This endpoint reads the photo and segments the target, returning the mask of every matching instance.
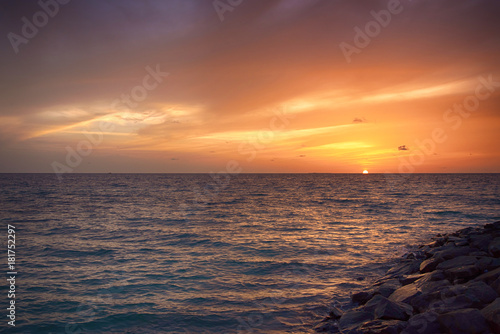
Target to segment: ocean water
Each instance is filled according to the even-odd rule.
[[[16,328],[7,325],[7,283],[2,284],[2,332],[49,333],[310,333],[312,326],[326,316],[327,306],[348,304],[350,291],[383,274],[390,265],[410,248],[434,234],[500,220],[499,174],[414,174],[406,176],[335,174],[245,174],[217,179],[209,175],[185,174],[69,174],[60,182],[52,174],[0,174],[0,216],[6,237],[8,223],[16,227]]]

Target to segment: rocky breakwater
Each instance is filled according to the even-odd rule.
[[[318,332],[354,334],[355,333],[396,333],[415,334],[452,333],[500,333],[500,221],[480,228],[466,228],[451,234],[435,236],[429,244],[422,245],[415,251],[404,256],[402,260],[369,288],[352,294],[352,301],[355,307],[345,312],[337,308],[332,309],[328,317],[314,328]]]

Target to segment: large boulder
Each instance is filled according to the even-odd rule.
[[[497,298],[490,304],[484,308],[480,311],[483,316],[487,321],[491,328],[495,333],[500,333],[500,298]]]
[[[473,248],[467,247],[463,247],[449,246],[444,249],[436,252],[433,257],[439,258],[443,260],[449,260],[460,256],[467,255],[472,252],[478,250]]]
[[[466,265],[468,266],[463,266],[449,269],[446,272],[447,277],[452,281],[454,281],[458,280],[461,282],[467,281],[478,276],[480,274],[480,270],[474,265]]]
[[[482,273],[490,271],[500,267],[500,258],[496,258],[487,256],[481,256],[476,263],[476,266]]]
[[[442,258],[432,257],[428,259],[423,261],[420,265],[419,269],[421,273],[425,273],[430,272],[435,270],[440,263],[444,261]]]
[[[396,334],[400,333],[405,327],[407,322],[396,320],[373,320],[362,325],[359,329],[361,333],[366,334]]]
[[[418,314],[410,318],[408,322],[407,327],[400,333],[405,334],[442,334],[438,320],[438,313],[431,311],[430,312],[426,312]]]
[[[439,270],[435,270],[435,271],[430,272],[423,275],[417,280],[415,282],[418,286],[424,283],[428,282],[445,280],[446,278],[444,271]]]
[[[489,333],[489,327],[485,318],[478,309],[469,308],[468,309],[464,309],[441,314],[438,316],[438,320],[443,331],[443,332],[457,334],[476,334]]]
[[[407,320],[413,313],[413,308],[409,305],[404,303],[391,301],[385,297],[381,295],[376,295],[369,301],[366,304],[363,308],[364,311],[373,312],[376,319],[391,320]]]
[[[498,268],[483,274],[475,278],[473,281],[482,281],[489,285],[495,281],[496,279],[500,278],[500,267]]]
[[[314,329],[316,332],[325,333],[339,333],[340,331],[339,327],[337,322],[322,322],[320,323],[314,327]]]
[[[400,283],[399,279],[394,278],[386,281],[374,289],[374,293],[375,295],[379,294],[385,297],[389,297],[394,291],[401,287],[401,283]]]
[[[481,301],[480,302],[484,304],[488,304],[494,301],[499,295],[493,288],[482,281],[478,281],[474,282],[470,282],[465,285],[466,289],[463,293],[470,296],[474,296]]]
[[[364,290],[366,291],[362,291],[352,294],[351,297],[352,302],[359,305],[363,305],[372,298],[375,294],[375,293],[376,292],[372,291]]]
[[[442,270],[446,270],[458,267],[466,266],[471,265],[475,265],[477,261],[477,258],[472,256],[458,256],[458,257],[442,262],[437,265],[437,269]]]
[[[422,294],[418,288],[414,283],[402,287],[393,292],[389,297],[389,301],[390,300],[394,302],[400,302],[408,304],[411,304],[412,299]]]
[[[470,236],[470,239],[469,244],[474,247],[480,250],[485,251],[487,252],[489,243],[493,240],[493,236],[492,235],[487,233],[488,234],[474,234]]]
[[[395,278],[404,277],[402,276],[413,274],[419,271],[421,260],[402,260],[399,264],[393,267],[387,271],[386,276],[386,277],[391,278]]]
[[[500,237],[497,237],[489,243],[488,250],[491,255],[495,257],[500,257]]]
[[[417,273],[415,274],[407,275],[402,277],[399,279],[402,286],[407,285],[412,283],[424,277],[426,274]]]
[[[497,278],[496,280],[491,283],[490,284],[490,288],[491,286],[500,297],[500,278]]]
[[[361,326],[365,323],[374,319],[373,313],[360,310],[350,310],[343,314],[339,321],[339,327],[342,332],[346,331],[351,331]]]

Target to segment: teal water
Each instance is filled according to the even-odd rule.
[[[51,174],[1,174],[0,216],[7,234],[7,223],[16,226],[17,291],[16,296],[16,331],[23,333],[307,333],[326,314],[328,305],[347,303],[350,292],[383,273],[393,261],[410,247],[434,234],[487,223],[500,219],[499,174],[413,174],[398,182],[383,175],[320,174],[244,174],[217,180],[207,175],[179,174],[70,174],[60,182]],[[1,332],[12,332],[4,315]],[[6,309],[8,301],[4,296],[2,303]],[[5,284],[1,295],[7,296]]]

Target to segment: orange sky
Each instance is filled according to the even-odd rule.
[[[500,150],[498,143],[500,128],[500,3],[495,0],[307,1],[303,0],[243,1],[238,6],[215,6],[213,1],[174,0],[168,1],[92,1],[57,4],[57,13],[38,26],[36,35],[29,38],[23,35],[23,17],[32,22],[36,13],[43,10],[38,3],[12,2],[1,9],[5,16],[0,26],[5,36],[0,53],[2,72],[0,127],[0,172],[213,172],[226,170],[228,163],[242,172],[338,172],[359,173],[366,169],[372,172],[500,172]],[[408,150],[397,150],[405,144]]]

